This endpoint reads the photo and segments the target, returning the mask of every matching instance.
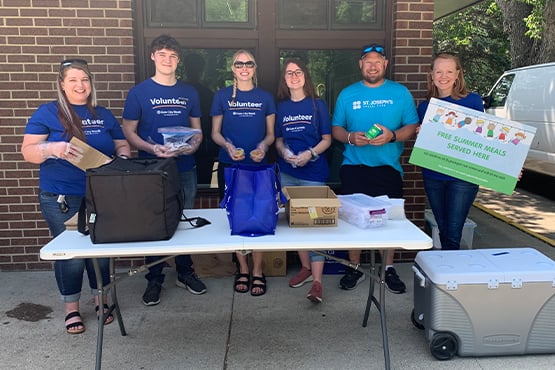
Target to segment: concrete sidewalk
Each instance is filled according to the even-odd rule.
[[[287,286],[287,280],[296,272],[294,267],[288,269],[288,277],[268,277],[268,293],[261,297],[233,293],[232,278],[205,278],[209,293],[197,297],[174,285],[175,272],[167,269],[161,304],[147,307],[142,304],[141,297],[146,284],[143,274],[122,281],[117,287],[127,336],[121,336],[117,322],[105,327],[103,369],[383,369],[384,363],[378,311],[372,306],[368,328],[361,327],[368,290],[368,279],[351,292],[338,289],[339,275],[325,275],[324,280],[324,303],[315,306],[305,298],[309,285],[293,290]],[[0,272],[0,313],[2,326],[0,332],[0,369],[93,369],[95,364],[96,322],[92,297],[87,291],[83,294],[81,311],[87,330],[83,335],[67,335],[63,325],[63,306],[59,299],[53,272]],[[386,294],[386,308],[392,369],[462,369],[467,370],[500,369],[555,369],[555,355],[538,355],[483,357],[456,357],[449,361],[440,362],[430,354],[429,345],[422,332],[413,325],[410,318],[413,305],[413,277],[410,263],[397,264],[397,270],[409,289],[405,295]],[[474,248],[511,247],[534,247],[555,260],[555,250],[543,242],[473,207],[470,216],[478,225],[475,231]]]

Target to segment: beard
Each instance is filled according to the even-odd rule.
[[[377,84],[383,81],[385,75],[386,74],[382,72],[377,75],[370,76],[369,74],[365,73],[363,75],[363,80],[367,82],[368,84],[372,85]]]

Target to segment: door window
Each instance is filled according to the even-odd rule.
[[[514,74],[510,74],[503,77],[492,90],[490,95],[491,97],[491,101],[490,108],[497,108],[504,107],[508,95],[515,76]]]

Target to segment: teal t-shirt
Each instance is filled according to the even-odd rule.
[[[337,99],[332,121],[332,126],[340,126],[350,132],[357,131],[367,132],[373,124],[378,123],[393,131],[410,124],[417,124],[419,120],[413,97],[405,86],[390,80],[386,80],[383,84],[375,88],[368,87],[361,81],[355,83],[342,90]],[[364,165],[372,167],[388,165],[394,168],[403,175],[403,171],[399,160],[404,146],[402,142],[396,142],[378,146],[369,145],[359,146],[345,145],[343,165]]]

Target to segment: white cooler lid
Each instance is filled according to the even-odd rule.
[[[499,249],[485,249],[442,251],[420,251],[414,261],[433,283],[441,285],[455,282],[459,284],[476,284],[487,283],[493,280],[503,283],[512,282],[516,279],[525,282],[555,282],[555,262],[534,248],[501,248]]]

